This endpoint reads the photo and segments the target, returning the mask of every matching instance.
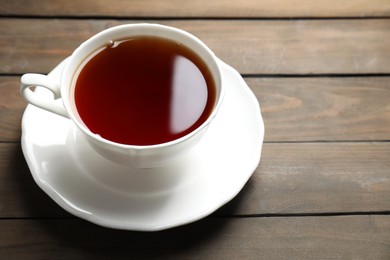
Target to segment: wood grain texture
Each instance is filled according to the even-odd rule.
[[[215,214],[233,216],[241,215],[274,214],[328,213],[337,212],[384,212],[390,210],[390,143],[303,143],[299,144],[264,144],[261,162],[250,180],[241,192],[235,199]],[[56,205],[34,183],[24,160],[19,144],[0,144],[0,218],[59,217],[68,215]]]
[[[138,258],[159,259],[335,259],[387,259],[390,254],[390,216],[346,216],[339,217],[257,218],[231,219],[209,218],[180,228],[154,233],[146,233],[130,232],[106,229],[76,219],[60,220],[2,220],[0,231],[0,259],[113,259],[119,257],[126,259]]]
[[[204,41],[216,54],[220,58],[237,69],[240,73],[249,74],[329,74],[390,73],[390,19],[373,19],[367,20],[352,19],[348,20],[241,20],[236,21],[226,20],[147,20],[180,28],[189,31]],[[14,73],[37,72],[46,73],[74,50],[81,43],[96,33],[104,29],[115,25],[143,21],[120,20],[88,20],[22,19],[0,19],[0,73]]]
[[[325,77],[323,78],[244,78],[255,94],[261,105],[261,109],[265,124],[266,134],[265,141],[329,141],[390,140],[390,77]]]
[[[318,213],[388,211],[390,207],[390,143],[275,143],[273,144],[264,144],[260,164],[245,188],[234,201],[225,207],[220,213],[245,215],[250,214],[265,214],[280,213],[284,214],[295,213]]]
[[[264,118],[266,133],[265,138],[266,142],[285,141],[343,141],[366,140],[390,140],[390,77],[364,77],[342,78],[338,77],[326,78],[247,78],[245,80],[255,94],[261,105],[262,114]],[[21,134],[21,117],[27,103],[19,96],[19,77],[0,77],[0,92],[5,94],[0,95],[0,141],[19,142]]]
[[[0,77],[0,138],[0,142],[9,141],[19,141],[21,134],[21,124],[22,114],[26,106],[26,102],[22,98],[19,93],[20,77]]]
[[[29,170],[21,149],[21,145],[18,143],[0,143],[0,218],[15,217],[55,217],[68,216],[70,215],[63,210],[43,192],[39,188],[34,181]],[[1,219],[0,221],[0,227],[2,224]]]
[[[213,1],[205,0],[88,0],[78,1],[56,0],[0,0],[0,259],[268,259],[390,259],[390,18],[390,0],[217,0]],[[195,223],[169,230],[151,233],[122,231],[103,228],[72,216],[50,199],[35,183],[27,166],[20,147],[20,122],[26,103],[19,95],[19,81],[21,74],[29,72],[47,73],[81,43],[98,32],[116,24],[151,22],[164,24],[187,30],[200,38],[223,60],[241,73],[261,104],[266,130],[261,162],[244,188],[235,198],[210,216]]]
[[[24,0],[15,0],[11,1],[2,1],[0,8],[0,14],[5,15],[26,15],[49,16],[69,16],[74,17],[81,16],[140,17],[216,17],[220,18],[249,17],[253,18],[272,17],[343,17],[390,16],[390,5],[389,1],[383,0],[347,0],[343,1],[333,0],[321,0],[317,1],[303,0],[275,0],[271,1],[263,0],[244,0],[240,1],[228,0],[213,0],[215,1],[201,0],[194,1],[186,0],[174,0],[168,1],[150,0],[146,1],[140,0],[134,0],[130,1],[122,0],[90,0],[76,1],[58,0],[54,1],[50,0],[38,0],[34,1]]]

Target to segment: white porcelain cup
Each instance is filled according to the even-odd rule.
[[[215,55],[204,43],[194,36],[189,33],[182,30],[171,27],[155,24],[128,24],[110,28],[99,33],[89,39],[80,45],[73,53],[66,64],[62,72],[60,80],[49,77],[45,75],[28,73],[22,76],[21,81],[21,95],[31,104],[70,119],[75,124],[82,134],[88,141],[94,150],[110,160],[123,164],[138,168],[146,168],[159,167],[165,165],[185,153],[198,142],[215,116],[223,99],[224,87],[222,83],[221,69]],[[73,92],[75,77],[77,77],[77,72],[84,61],[91,57],[95,52],[105,46],[112,41],[121,40],[138,36],[153,36],[165,38],[175,41],[186,46],[194,52],[204,61],[212,75],[216,89],[216,101],[213,110],[207,120],[200,126],[188,134],[175,140],[160,144],[140,146],[117,143],[103,138],[91,132],[84,124],[81,120],[75,107]],[[51,99],[34,92],[31,88],[36,86],[48,89],[54,94],[54,98]],[[60,98],[63,102],[55,102]]]

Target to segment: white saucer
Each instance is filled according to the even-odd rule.
[[[112,228],[143,231],[153,231],[165,229],[193,222],[210,214],[233,198],[242,188],[254,171],[259,163],[264,134],[264,126],[258,101],[237,71],[220,61],[223,69],[224,82],[228,84],[223,103],[217,116],[200,142],[184,158],[167,167],[151,169],[135,169],[119,165],[107,160],[92,150],[69,120],[30,105],[25,110],[22,122],[22,148],[34,180],[53,200],[70,213],[97,224]],[[49,75],[58,79],[65,61],[53,70]],[[49,95],[43,88],[37,88],[36,92],[45,95]]]

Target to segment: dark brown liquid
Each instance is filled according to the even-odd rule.
[[[94,133],[108,140],[123,144],[140,145],[148,145],[164,143],[181,137],[189,133],[201,125],[209,116],[215,103],[216,95],[216,90],[211,74],[206,65],[196,54],[186,47],[169,40],[153,37],[139,37],[116,43],[106,47],[92,58],[82,69],[77,79],[75,89],[75,103],[79,114],[85,125]]]

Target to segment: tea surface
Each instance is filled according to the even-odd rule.
[[[195,53],[186,47],[175,42],[161,38],[144,36],[115,43],[111,46],[107,46],[90,59],[81,70],[75,84],[75,103],[78,112],[85,125],[94,133],[108,140],[123,144],[140,145],[150,145],[164,143],[181,137],[189,133],[201,125],[209,117],[215,102],[216,91],[211,74],[206,65]]]

